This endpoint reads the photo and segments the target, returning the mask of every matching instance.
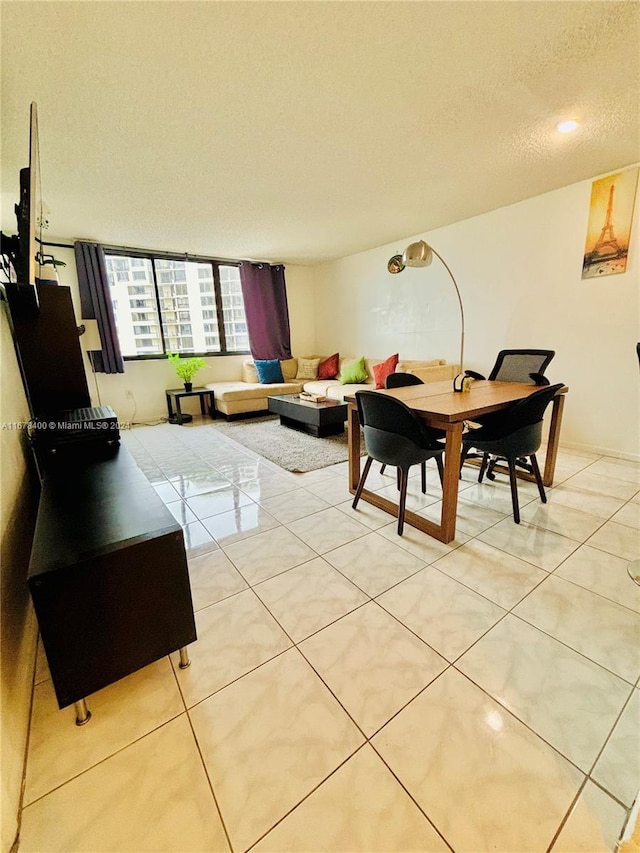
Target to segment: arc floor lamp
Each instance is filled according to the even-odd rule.
[[[401,257],[401,263],[396,263],[393,271],[401,272],[405,267],[428,267],[432,262],[434,254],[440,260],[447,272],[452,282],[455,289],[460,309],[461,327],[460,350],[460,374],[465,370],[463,365],[464,353],[465,323],[463,305],[460,292],[458,286],[451,270],[439,253],[424,241],[420,240],[409,245],[404,251]],[[389,266],[390,272],[393,267]]]

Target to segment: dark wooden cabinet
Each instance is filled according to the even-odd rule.
[[[103,687],[196,640],[196,632],[182,530],[134,462],[126,448],[120,447],[101,460],[66,458],[44,476],[28,577],[29,586],[58,702],[61,708],[79,701]]]
[[[53,413],[84,407],[91,405],[70,288],[53,284],[42,284],[37,285],[39,309],[25,313],[15,306],[16,285],[7,285],[12,317],[14,338],[24,385],[33,418],[46,418]]]

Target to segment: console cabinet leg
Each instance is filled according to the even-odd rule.
[[[76,726],[82,726],[89,722],[92,716],[87,706],[85,698],[74,703],[76,714]]]
[[[188,668],[191,664],[188,654],[187,647],[183,647],[179,649],[180,659],[179,668],[184,669]]]

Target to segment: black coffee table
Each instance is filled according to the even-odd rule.
[[[301,400],[299,395],[276,395],[268,398],[268,407],[269,411],[280,415],[280,422],[283,426],[307,432],[317,437],[323,437],[343,433],[349,405],[343,402],[330,400],[318,403]]]

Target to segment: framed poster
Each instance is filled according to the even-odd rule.
[[[583,262],[582,279],[587,279],[622,273],[626,272],[631,229],[638,175],[638,168],[634,168],[594,181],[592,185],[586,241]]]

